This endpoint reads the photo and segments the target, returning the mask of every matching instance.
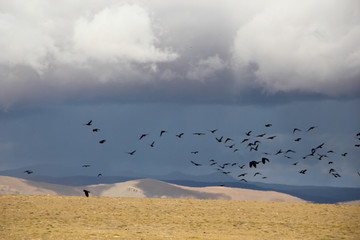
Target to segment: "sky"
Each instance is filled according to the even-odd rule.
[[[11,1],[0,0],[0,171],[29,167],[35,174],[46,175],[39,166],[51,166],[56,176],[77,175],[98,175],[114,176],[125,173],[159,175],[177,172],[193,175],[228,172],[234,179],[286,184],[360,187],[360,148],[355,146],[360,143],[360,109],[360,3],[356,0],[326,0],[312,1],[278,0],[166,1],[116,0],[62,1],[55,4],[45,0]],[[260,161],[264,156],[270,160],[254,169],[248,166],[249,161]],[[257,151],[246,144],[260,141]],[[332,168],[341,178],[328,173]],[[237,165],[219,168],[228,162]],[[280,149],[284,152],[291,150],[296,152],[276,154]],[[160,138],[160,130],[168,131]],[[315,148],[314,156],[304,157],[312,152]],[[303,130],[293,133],[294,127]],[[92,128],[99,128],[100,132],[93,132]],[[210,167],[212,158],[217,163]],[[92,120],[92,126],[83,125]],[[107,140],[103,145],[98,142],[103,139]],[[202,164],[196,167],[191,161]],[[246,172],[246,177],[236,177]],[[206,133],[197,137],[196,132]],[[183,132],[183,138],[175,137]],[[141,134],[149,134],[140,140]],[[306,174],[298,173],[306,168]],[[253,176],[257,171],[263,175]],[[226,137],[232,139],[225,144]],[[208,131],[218,129],[214,134]],[[311,126],[317,127],[307,132]],[[134,155],[127,154],[135,150]]]

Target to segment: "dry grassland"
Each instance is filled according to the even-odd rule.
[[[0,195],[0,239],[147,239],[238,239],[360,239],[360,206],[355,206],[320,204],[259,202],[220,200],[172,199],[98,197],[58,196],[11,195]]]

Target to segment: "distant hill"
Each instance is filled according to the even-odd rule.
[[[70,186],[31,181],[29,180],[5,176],[0,176],[0,194],[15,194],[48,195],[83,195],[83,189],[89,190],[91,196],[131,197],[169,198],[213,199],[237,200],[258,201],[289,202],[307,202],[299,198],[286,194],[273,191],[264,191],[215,186],[211,187],[188,187],[172,184],[157,180],[151,179],[141,179],[109,184],[100,184],[84,186]]]
[[[162,181],[183,186],[194,187],[201,187],[218,186],[223,185],[227,187],[267,191],[274,191],[292,195],[310,202],[319,203],[329,203],[346,202],[360,200],[360,188],[335,187],[317,186],[295,186],[280,184],[273,184],[248,181],[248,183],[240,182],[230,176],[215,173],[206,175],[188,175],[177,172],[161,176],[146,175],[126,172],[119,176],[109,176],[95,177],[98,175],[92,176],[65,176],[67,177],[52,175],[40,175],[50,169],[54,169],[54,166],[43,167],[34,174],[27,175],[22,172],[27,169],[26,168],[4,171],[0,171],[0,175],[3,175],[24,178],[33,181],[71,186],[78,186],[104,184],[111,184],[146,178],[156,179]]]

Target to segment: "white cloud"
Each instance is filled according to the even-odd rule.
[[[360,38],[360,5],[358,1],[340,1],[336,0],[328,1],[285,1],[279,1],[271,7],[265,9],[257,14],[248,22],[240,27],[237,32],[234,43],[234,56],[236,67],[241,68],[251,63],[257,66],[255,73],[257,82],[270,92],[285,91],[300,91],[321,93],[331,95],[343,94],[351,91],[351,85],[357,84],[359,89],[360,71],[360,47],[358,43]]]
[[[81,17],[75,22],[74,37],[74,48],[86,57],[92,59],[104,62],[111,62],[121,60],[127,60],[142,63],[164,61],[173,61],[178,55],[168,50],[161,50],[155,46],[156,38],[152,29],[150,17],[145,9],[137,5],[120,5],[118,6],[105,8],[93,16],[85,17]]]
[[[172,1],[112,0],[106,1],[90,0],[85,3],[79,0],[61,1],[51,4],[48,0],[10,1],[0,0],[0,106],[10,106],[14,103],[29,102],[34,99],[47,99],[56,96],[60,99],[79,98],[88,95],[105,97],[123,93],[124,89],[131,89],[140,96],[151,87],[160,93],[179,88],[177,99],[194,94],[190,83],[204,90],[201,99],[221,89],[220,99],[235,99],[247,90],[274,95],[279,92],[321,94],[329,96],[349,96],[358,95],[360,91],[360,48],[358,42],[360,38],[360,5],[357,0],[306,0],[302,1],[288,0],[258,0]]]

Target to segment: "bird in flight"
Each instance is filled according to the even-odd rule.
[[[213,134],[219,129],[214,129],[212,130],[207,130],[209,131]]]
[[[256,168],[257,166],[257,164],[261,163],[257,161],[250,161],[249,163],[249,167],[252,168],[252,167]]]
[[[227,139],[223,142],[226,143],[229,141],[233,141],[233,139],[229,138],[225,138]]]
[[[87,123],[83,125],[91,126],[92,125],[92,121],[91,119],[88,123]]]
[[[133,152],[127,152],[127,154],[132,155],[134,155],[136,151],[136,150],[131,151]]]
[[[301,129],[295,128],[293,130],[293,134],[297,131],[303,131]]]
[[[262,175],[260,172],[256,172],[254,175],[254,176],[258,175]]]
[[[184,134],[185,133],[181,133],[175,136],[179,137],[177,138],[181,138]]]
[[[247,183],[248,181],[246,179],[242,179],[239,181],[243,181]]]
[[[101,130],[97,128],[95,128],[91,130],[94,132],[99,132]]]
[[[264,133],[262,134],[261,134],[255,137],[263,137],[267,134]]]
[[[242,177],[248,174],[246,173],[241,173],[243,174],[239,174],[238,177]]]
[[[202,166],[202,164],[197,163],[193,161],[190,161],[193,165],[198,166]]]
[[[276,138],[276,136],[271,136],[266,139],[272,140]]]
[[[86,197],[90,197],[89,196],[90,191],[84,189],[83,191],[84,191]]]
[[[216,139],[219,143],[222,142],[223,136],[221,138],[217,138],[216,136]]]
[[[308,129],[306,132],[308,132],[318,127],[316,126],[312,126],[309,128]]]
[[[246,166],[244,165],[238,167],[241,169],[242,169]]]
[[[307,170],[308,169],[305,169],[298,172],[301,174],[305,174]]]
[[[25,172],[24,170],[24,173],[31,174],[34,172],[30,170],[26,170]]]
[[[340,155],[344,156],[342,157],[346,157],[348,153],[344,153]]]
[[[296,166],[298,163],[299,162],[296,162],[292,164],[292,165]]]
[[[197,136],[205,135],[205,133],[196,132],[192,134],[195,135],[199,135]]]
[[[84,165],[81,166],[83,167],[90,167],[92,165],[86,164]]]
[[[273,125],[271,124],[266,124],[265,127],[271,127]]]
[[[302,140],[302,138],[298,138],[294,140],[294,141],[298,142]]]
[[[150,145],[150,147],[154,147],[155,141],[153,141]]]
[[[194,152],[191,152],[191,154],[198,154],[200,152],[196,151],[192,151]]]
[[[142,134],[138,140],[140,140],[145,137],[149,135],[147,134]]]
[[[101,177],[102,175],[100,172],[97,176],[97,177]]]
[[[262,163],[265,164],[266,162],[270,162],[271,161],[267,158],[263,157],[262,159]]]
[[[104,139],[102,140],[100,140],[99,143],[102,144],[106,142],[106,140]]]
[[[165,130],[161,130],[160,134],[160,138],[164,133],[167,133],[167,131]]]

